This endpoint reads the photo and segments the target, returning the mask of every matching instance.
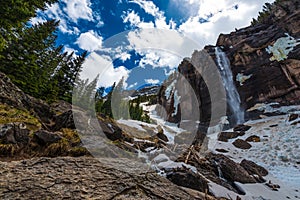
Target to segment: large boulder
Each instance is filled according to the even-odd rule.
[[[237,163],[225,156],[220,154],[218,154],[213,157],[216,162],[220,168],[223,177],[228,180],[232,182],[236,182],[235,181],[242,183],[255,183],[256,181],[244,168]]]
[[[244,169],[246,169],[249,174],[254,175],[264,176],[268,175],[268,171],[263,167],[257,164],[252,161],[244,159],[243,159],[240,164]]]
[[[8,124],[0,125],[0,143],[5,144],[12,144],[25,145],[29,143],[29,135],[30,131],[25,127],[27,126],[21,123],[12,123]]]
[[[201,192],[206,192],[209,190],[208,185],[208,181],[204,178],[198,174],[194,172],[190,169],[183,167],[181,168],[179,168],[175,169],[167,175],[167,178],[171,181],[177,185],[189,188],[200,191]]]
[[[253,146],[246,141],[241,139],[236,139],[232,144],[236,147],[242,149],[249,149]]]
[[[51,132],[49,132],[44,130],[40,130],[34,133],[34,137],[40,145],[43,145],[55,143],[62,139],[62,138],[59,134]]]

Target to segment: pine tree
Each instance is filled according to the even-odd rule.
[[[74,88],[76,80],[76,78],[79,78],[79,73],[80,73],[82,69],[82,65],[86,57],[87,53],[88,52],[85,52],[75,58],[74,57],[74,52],[73,52],[69,55],[66,53],[62,55],[63,59],[61,63],[59,65],[56,71],[54,76],[52,78],[52,83],[56,85],[54,86],[57,90],[58,96],[58,98],[66,101],[71,102],[73,88]]]
[[[16,29],[21,29],[25,26],[24,25],[28,20],[36,15],[36,11],[37,9],[44,10],[46,9],[47,5],[51,5],[53,3],[58,2],[58,0],[3,0],[2,2],[1,0],[0,19],[0,52],[7,47],[7,43],[13,36]]]
[[[61,61],[62,57],[60,52],[63,46],[55,47],[56,33],[58,22],[52,20],[29,27],[24,29],[18,33],[18,38],[14,40],[9,41],[9,46],[2,53],[3,57],[1,60],[0,70],[9,76],[15,84],[21,88],[25,92],[36,97],[46,97],[44,95],[49,93],[51,88],[49,88],[50,84],[49,85],[51,75],[54,74],[56,68]]]

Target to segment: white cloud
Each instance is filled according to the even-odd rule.
[[[137,86],[138,83],[136,81],[135,83],[128,86],[127,89],[130,89],[136,86]]]
[[[179,57],[186,57],[192,55],[193,51],[201,48],[196,42],[185,37],[176,31],[175,30],[159,29],[142,29],[138,30],[132,31],[128,33],[128,40],[132,49],[135,49],[137,52],[142,53],[144,52],[144,54],[148,53],[151,49],[156,51],[157,50],[168,52]]]
[[[126,81],[129,75],[130,71],[128,70],[123,66],[116,68],[114,68],[112,62],[109,58],[101,56],[94,52],[93,51],[86,59],[86,60],[83,65],[83,70],[81,73],[81,79],[86,79],[93,80],[96,76],[97,74],[101,75],[99,77],[98,86],[101,86],[108,87],[112,86],[114,82],[119,82],[123,76]]]
[[[129,1],[129,3],[133,3],[137,4],[148,14],[152,15],[155,19],[155,23],[153,24],[153,22],[145,22],[141,21],[139,16],[133,11],[133,13],[128,13],[127,17],[124,19],[128,19],[126,20],[131,23],[131,25],[141,28],[153,28],[154,24],[155,24],[155,27],[159,29],[173,29],[176,27],[176,23],[174,21],[170,21],[168,24],[164,15],[164,12],[160,11],[158,7],[151,1],[141,0],[131,0],[133,1]]]
[[[94,51],[102,48],[102,46],[103,38],[97,34],[97,33],[92,30],[89,31],[84,33],[81,33],[81,34],[75,43],[76,45],[77,43],[79,47],[84,50],[90,51]]]
[[[67,23],[67,19],[64,15],[61,9],[60,8],[58,3],[54,3],[56,4],[53,4],[49,7],[48,8],[45,12],[45,13],[49,18],[53,19],[58,20],[60,21],[59,26],[60,31],[64,33],[73,34],[73,32],[72,28],[68,27]]]
[[[140,67],[145,67],[145,65],[150,65],[154,68],[159,67],[168,67],[171,69],[172,69],[176,68],[182,59],[182,57],[172,54],[171,53],[167,51],[157,50],[145,50],[138,52],[143,56],[144,56],[140,61]]]
[[[82,19],[90,21],[93,21],[93,12],[91,8],[91,4],[90,0],[64,0],[62,1],[66,4],[66,8],[65,6],[64,10],[68,15],[68,16],[72,21],[76,23],[79,20],[77,19]]]
[[[220,33],[228,33],[235,30],[235,28],[240,28],[248,26],[252,20],[258,14],[265,2],[272,2],[275,0],[264,0],[266,1],[256,0],[251,1],[243,0],[223,0],[215,1],[202,0],[198,1],[199,7],[198,14],[195,16],[191,16],[187,21],[180,25],[178,30],[187,36],[199,42],[202,47],[209,44],[215,44],[216,41]],[[200,21],[201,18],[208,19],[208,22],[202,24]],[[234,9],[235,5],[237,5],[239,9]],[[185,0],[179,0],[182,1],[187,1]],[[212,15],[209,17],[207,16]]]
[[[141,0],[131,0],[133,1],[129,1],[129,3],[135,3],[139,5],[139,6],[145,10],[145,12],[153,16],[158,17],[163,14],[161,12],[160,10],[159,12],[159,8],[151,1]]]
[[[47,18],[58,20],[60,22],[58,27],[59,29],[62,33],[73,34],[77,34],[79,33],[79,29],[76,27],[72,27],[68,26],[68,16],[65,16],[58,3],[54,3],[56,4],[51,4],[51,6],[48,6],[47,10],[43,12],[39,10],[38,12],[38,16],[33,18],[30,20],[32,24],[36,24],[40,22],[44,22],[46,21],[46,17],[44,16],[47,16]]]
[[[30,23],[33,25],[37,25],[39,23],[43,23],[47,21],[43,18],[39,16],[35,17],[30,19]]]
[[[131,55],[129,53],[125,52],[124,52],[120,54],[119,57],[123,62],[131,58]]]
[[[160,81],[156,79],[145,79],[145,83],[150,84],[158,84]]]
[[[136,11],[133,11],[125,13],[127,14],[127,16],[123,16],[123,22],[125,23],[129,22],[132,26],[138,26],[138,25],[141,21],[139,15],[134,12]]]

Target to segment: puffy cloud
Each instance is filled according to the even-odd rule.
[[[162,12],[158,10],[160,9],[151,1],[141,0],[134,0],[130,1],[127,2],[131,3],[135,3],[139,5],[139,6],[145,10],[145,12],[155,17],[160,17],[162,14]]]
[[[85,50],[90,51],[94,51],[100,49],[101,49],[103,40],[104,39],[95,32],[96,31],[91,30],[90,31],[83,33],[81,33],[79,37],[75,43],[76,44],[82,49]]]
[[[156,79],[145,79],[145,83],[150,84],[158,84],[160,81]]]
[[[164,12],[160,11],[158,7],[151,1],[141,0],[131,0],[133,1],[129,1],[129,3],[135,3],[139,5],[146,13],[151,15],[155,18],[155,22],[153,25],[153,22],[145,22],[141,21],[139,16],[135,13],[128,13],[127,17],[125,19],[129,18],[128,19],[127,21],[131,22],[131,25],[141,28],[153,28],[153,27],[155,23],[155,27],[159,29],[173,29],[176,27],[176,23],[173,21],[171,20],[168,24],[164,15]],[[131,21],[129,20],[130,18],[131,20]]]
[[[116,68],[115,69],[110,58],[102,56],[94,52],[93,51],[86,59],[86,60],[83,65],[83,70],[81,73],[81,79],[86,79],[93,80],[96,76],[97,74],[101,75],[99,77],[98,86],[110,87],[115,82],[119,82],[123,76],[126,81],[129,75],[130,71],[128,70],[123,66]]]
[[[140,17],[139,15],[134,12],[136,11],[130,11],[132,12],[127,12],[127,16],[123,15],[125,16],[121,16],[123,17],[123,22],[125,23],[129,22],[132,26],[138,26],[139,23],[140,25],[141,19],[140,21]]]
[[[217,38],[220,33],[228,33],[235,30],[235,28],[240,28],[245,27],[249,25],[253,17],[257,16],[258,12],[261,10],[264,3],[269,2],[274,2],[274,0],[267,0],[263,1],[257,0],[252,1],[240,0],[223,0],[215,1],[201,0],[197,1],[199,9],[196,16],[192,16],[185,22],[180,25],[178,30],[187,36],[197,41],[203,46],[209,44],[215,44]],[[204,23],[200,19],[206,19],[209,21]],[[192,1],[192,3],[196,3],[196,1]],[[187,1],[185,0],[179,0],[182,1]]]
[[[119,57],[123,62],[131,58],[131,55],[129,53],[125,52],[124,52],[120,54]]]
[[[84,19],[89,21],[93,21],[93,12],[91,8],[91,4],[90,0],[63,0],[62,3],[63,1],[66,5],[66,7],[64,9],[68,16],[72,21],[76,23],[78,19]]]
[[[172,69],[176,68],[182,59],[182,57],[172,54],[171,53],[167,51],[157,50],[145,50],[138,53],[145,57],[143,57],[140,61],[140,67],[145,67],[146,65],[150,65],[154,68],[159,67],[168,67],[171,69]]]
[[[176,55],[180,57],[186,57],[191,55],[195,49],[200,49],[200,46],[196,42],[185,37],[176,31],[175,30],[157,29],[144,29],[140,30],[132,31],[128,33],[128,40],[132,49],[134,49],[142,55],[148,53],[152,50],[169,52],[169,56],[171,54]]]

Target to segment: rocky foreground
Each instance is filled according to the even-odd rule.
[[[124,159],[104,159],[98,160],[94,158],[83,157],[77,158],[68,157],[48,158],[43,157],[27,160],[8,162],[0,162],[0,198],[3,199],[94,199],[187,199],[217,199],[203,193],[193,190],[177,186],[166,179],[157,175],[157,174],[148,170],[147,166]]]

